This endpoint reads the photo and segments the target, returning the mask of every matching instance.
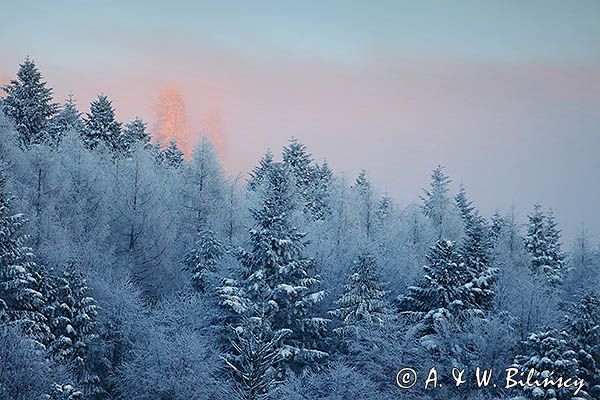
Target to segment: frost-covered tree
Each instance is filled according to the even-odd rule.
[[[594,398],[600,397],[600,300],[597,294],[591,292],[586,294],[576,303],[571,308],[567,318],[567,327],[576,344],[574,349],[577,353],[577,357],[579,361],[579,377],[584,379],[586,383],[586,391]]]
[[[461,330],[464,321],[482,316],[482,312],[474,302],[474,294],[471,284],[472,276],[466,267],[456,246],[452,241],[438,241],[427,256],[427,264],[423,267],[425,275],[418,285],[409,287],[407,294],[399,297],[399,310],[409,323],[413,324],[413,334],[423,348],[440,362],[455,365],[467,356],[467,351],[451,339]]]
[[[207,226],[216,227],[222,224],[226,200],[226,181],[223,169],[215,149],[207,137],[203,137],[198,145],[194,149],[190,161],[185,170],[185,186],[184,190],[185,206],[191,213],[187,217],[192,225],[193,232]]]
[[[437,242],[431,249],[427,257],[427,263],[423,268],[425,274],[423,279],[418,286],[410,286],[407,295],[399,297],[400,310],[407,315],[417,319],[430,318],[434,317],[436,313],[441,315],[461,312],[470,307],[472,302],[471,293],[465,285],[470,281],[471,277],[454,242],[441,240]]]
[[[437,239],[448,239],[447,234],[449,209],[451,204],[448,194],[449,189],[450,179],[443,171],[443,167],[438,165],[432,172],[430,185],[430,189],[423,189],[424,193],[421,197],[423,204],[423,214],[431,221]]]
[[[191,276],[192,285],[198,292],[204,292],[208,289],[207,285],[211,274],[217,273],[217,263],[223,257],[227,250],[223,244],[218,240],[214,232],[207,229],[198,232],[194,248],[186,254],[185,261],[186,267],[191,270],[192,278]]]
[[[561,237],[561,232],[557,225],[552,209],[546,216],[546,221],[545,234],[547,238],[548,250],[548,260],[550,263],[550,269],[555,280],[558,282],[562,281],[562,276],[565,265],[565,256],[562,250],[562,246],[560,241]]]
[[[456,203],[460,213],[464,228],[464,234],[460,246],[460,250],[462,261],[471,277],[470,289],[473,297],[472,301],[479,309],[488,310],[491,308],[494,294],[492,288],[498,273],[498,269],[491,266],[491,257],[490,253],[492,248],[491,231],[486,221],[479,213],[470,200],[468,200],[466,191],[462,185],[459,193],[456,198]]]
[[[460,216],[462,221],[465,226],[468,225],[475,211],[475,206],[474,208],[472,201],[468,200],[467,193],[465,187],[461,184],[458,194],[455,197],[455,203],[459,211]]]
[[[22,232],[26,219],[22,214],[13,214],[10,209],[11,194],[7,192],[4,171],[0,171],[0,320],[13,324],[19,325],[27,335],[42,344],[47,344],[52,336],[47,325],[47,319],[42,312],[46,305],[44,297],[39,290],[39,280],[45,278],[37,273],[37,266],[33,258],[32,249],[26,246],[27,236]]]
[[[571,336],[567,332],[550,329],[530,334],[523,345],[524,351],[515,357],[514,366],[527,375],[532,368],[543,377],[551,374],[557,377],[577,377],[579,364],[577,357],[576,347]],[[543,398],[561,400],[569,400],[574,397],[575,387],[566,388],[527,386],[522,389],[528,398],[536,399]],[[580,392],[578,396],[582,397],[587,394]]]
[[[146,123],[140,118],[136,117],[135,119],[130,122],[126,124],[122,132],[120,141],[122,150],[125,154],[130,154],[134,150],[136,146],[147,146],[150,141],[150,136],[146,129]]]
[[[530,266],[531,270],[534,274],[542,274],[547,280],[550,285],[560,284],[563,266],[563,257],[560,247],[560,232],[557,228],[552,213],[547,216],[543,213],[540,204],[535,204],[533,213],[528,216],[527,233],[525,240],[526,249],[531,257],[531,262]]]
[[[61,141],[63,137],[67,132],[72,131],[82,135],[84,129],[84,125],[81,118],[81,114],[77,108],[75,101],[72,95],[69,95],[61,109],[48,123],[41,134],[43,142],[56,147]]]
[[[282,153],[282,157],[283,163],[289,170],[294,179],[295,183],[299,189],[302,196],[306,196],[313,177],[312,157],[307,151],[307,147],[295,138],[292,138],[288,145],[284,146]]]
[[[172,168],[176,169],[180,168],[183,164],[184,159],[183,156],[183,152],[179,148],[177,144],[176,140],[171,140],[168,147],[161,151],[161,160],[168,166]]]
[[[47,358],[47,354],[41,346],[29,337],[24,336],[18,328],[0,325],[0,398],[14,400],[33,400],[37,399],[60,400],[84,400],[83,394],[74,388],[72,384],[72,379],[68,372],[66,367]]]
[[[362,170],[359,174],[353,186],[353,188],[357,197],[357,204],[358,224],[360,230],[368,241],[372,238],[374,226],[375,209],[374,198],[374,192],[371,183],[368,178],[365,170]]]
[[[342,326],[336,329],[341,335],[345,332],[351,333],[358,326],[362,326],[383,325],[390,311],[386,299],[387,292],[379,274],[376,260],[374,256],[367,251],[363,251],[354,261],[350,271],[350,275],[343,294],[335,303],[337,307],[330,312],[334,316],[341,322]]]
[[[274,332],[284,329],[292,331],[284,338],[281,353],[285,367],[297,371],[305,367],[315,366],[328,355],[320,348],[322,339],[328,320],[315,316],[314,307],[323,300],[324,292],[316,290],[320,280],[313,274],[313,260],[304,256],[304,233],[299,232],[294,226],[293,216],[295,205],[293,198],[294,190],[286,168],[280,164],[274,164],[266,178],[260,193],[261,197],[260,206],[252,211],[255,227],[250,230],[250,248],[241,252],[240,259],[245,269],[244,279],[236,285],[230,284],[219,289],[224,303],[235,314],[252,317],[263,322],[259,325]]]
[[[41,142],[40,134],[50,119],[55,115],[58,109],[58,105],[52,102],[52,89],[48,88],[33,60],[27,58],[20,66],[16,79],[11,80],[9,84],[3,87],[6,95],[1,101],[2,108],[6,114],[13,120],[19,136],[19,143],[22,148],[27,148],[32,144]]]
[[[108,149],[115,152],[119,150],[121,146],[121,123],[116,120],[115,115],[115,111],[110,100],[104,95],[99,95],[97,99],[91,102],[90,107],[90,113],[87,114],[87,118],[85,122],[86,126],[83,137],[89,148],[93,149],[102,144]]]
[[[281,351],[282,341],[291,331],[284,329],[272,332],[261,326],[253,326],[252,321],[246,321],[243,328],[234,329],[235,336],[231,341],[232,352],[222,357],[242,391],[242,400],[256,400],[265,396],[279,381],[278,367],[284,358]]]
[[[315,165],[312,171],[312,176],[307,198],[306,209],[311,217],[315,220],[322,220],[331,214],[331,190],[330,186],[332,182],[333,173],[326,161],[319,165]]]
[[[249,189],[254,191],[258,189],[268,174],[270,169],[274,163],[272,151],[268,150],[261,158],[257,166],[253,170],[250,174],[247,185]]]
[[[73,367],[73,371],[83,394],[91,399],[101,398],[104,392],[100,384],[100,378],[91,370],[90,347],[97,337],[97,325],[96,321],[98,313],[96,300],[90,296],[86,281],[74,264],[67,266],[60,277],[56,280],[57,284],[51,305],[52,311],[50,326],[55,337],[48,349],[56,360],[65,363],[70,363]]]

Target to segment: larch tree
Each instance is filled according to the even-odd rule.
[[[371,240],[372,238],[374,227],[375,208],[374,199],[374,192],[370,181],[365,170],[362,170],[359,174],[353,186],[354,193],[357,197],[357,209],[359,230],[363,233],[367,241]]]
[[[443,167],[438,165],[432,172],[430,185],[430,189],[423,189],[424,193],[421,197],[423,204],[423,214],[431,221],[437,240],[448,239],[446,229],[448,223],[447,219],[451,203],[448,195],[450,179],[443,171]]]

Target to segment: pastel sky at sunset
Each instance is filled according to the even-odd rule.
[[[430,171],[440,162],[456,183],[464,183],[471,196],[487,216],[497,208],[506,211],[514,202],[522,219],[536,202],[554,210],[569,240],[583,222],[597,244],[600,237],[600,0],[554,1],[336,1],[13,1],[0,0],[0,83],[7,83],[27,55],[33,57],[59,101],[73,91],[81,111],[88,111],[88,102],[101,92],[112,98],[121,120],[140,116],[152,124],[161,89],[174,86],[181,92],[194,136],[205,130],[214,130],[222,142],[225,166],[230,174],[247,173],[268,147],[276,151],[293,135],[305,143],[318,161],[326,158],[334,169],[352,179],[362,167],[368,171],[379,190],[389,192],[401,206],[418,199],[421,188],[428,183]]]

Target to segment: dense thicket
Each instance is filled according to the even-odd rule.
[[[441,165],[435,168],[419,203],[402,207],[378,190],[365,170],[352,180],[333,173],[327,163],[317,164],[302,142],[293,138],[279,156],[267,151],[245,181],[227,176],[211,143],[204,137],[187,160],[175,142],[156,144],[141,118],[121,124],[108,96],[100,95],[85,114],[79,111],[72,95],[58,108],[32,59],[23,63],[0,103],[0,399],[278,399],[507,398],[517,396],[568,399],[572,392],[481,390],[447,385],[439,391],[401,391],[393,382],[400,367],[428,368],[436,364],[448,376],[453,367],[504,369],[513,364],[525,370],[530,367],[586,378],[587,384],[580,397],[600,398],[600,342],[600,254],[582,229],[571,248],[564,249],[554,214],[535,204],[526,221],[519,221],[514,209],[485,218],[462,187],[454,197],[452,183]]]

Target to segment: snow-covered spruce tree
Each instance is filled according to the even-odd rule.
[[[191,279],[193,288],[200,292],[204,292],[208,289],[207,285],[211,274],[214,274],[217,270],[217,263],[223,256],[226,252],[226,248],[217,238],[214,232],[208,229],[204,229],[198,232],[194,248],[186,254],[184,262],[187,268],[191,270],[192,275]]]
[[[121,149],[125,154],[129,154],[138,146],[147,146],[150,141],[150,136],[146,129],[146,123],[140,118],[137,117],[133,120],[126,124],[122,132],[120,142]]]
[[[319,361],[327,357],[327,353],[319,349],[328,320],[314,316],[314,306],[322,301],[324,293],[315,289],[319,284],[319,278],[312,275],[313,261],[303,255],[305,244],[303,240],[305,235],[297,230],[293,225],[292,216],[295,210],[294,190],[286,168],[280,164],[273,164],[260,190],[261,200],[260,207],[251,211],[256,225],[250,232],[250,248],[241,252],[240,259],[246,271],[243,281],[236,283],[232,281],[219,289],[224,305],[236,315],[255,318],[262,321],[261,326],[274,332],[284,329],[292,331],[282,341],[281,355],[283,359],[282,363],[286,370],[299,371],[306,367],[316,367]]]
[[[423,213],[431,222],[438,240],[447,239],[446,234],[447,216],[450,205],[450,200],[448,196],[449,186],[451,182],[450,178],[443,172],[443,167],[439,165],[433,171],[431,176],[430,189],[423,189],[424,193],[421,197],[423,204]]]
[[[571,336],[567,332],[551,329],[540,332],[531,333],[523,345],[524,351],[515,357],[514,366],[527,375],[532,368],[543,377],[550,376],[555,378],[562,377],[566,378],[578,376],[578,369],[579,365],[577,357],[576,346]],[[575,387],[564,388],[542,387],[524,387],[524,393],[529,398],[540,399],[571,400],[574,396]],[[587,394],[580,392],[577,396],[585,398]]]
[[[337,308],[329,312],[341,322],[341,326],[333,330],[342,336],[346,333],[351,334],[359,327],[380,326],[384,324],[390,311],[386,299],[387,293],[377,269],[377,263],[375,258],[369,251],[362,251],[354,261],[351,269],[349,278],[342,296],[335,303]]]
[[[307,151],[305,145],[299,142],[296,138],[292,138],[288,145],[284,146],[282,153],[283,164],[287,167],[294,178],[294,181],[304,199],[311,184],[313,176],[312,157]]]
[[[20,326],[24,332],[39,343],[45,345],[51,340],[52,336],[45,317],[42,311],[47,306],[44,297],[39,290],[39,279],[46,279],[35,271],[37,266],[33,259],[32,249],[26,246],[27,236],[22,233],[26,218],[21,214],[11,214],[10,209],[11,194],[7,192],[3,166],[0,165],[0,321]]]
[[[600,299],[596,293],[591,292],[584,295],[581,300],[572,306],[568,315],[567,322],[568,331],[573,338],[576,344],[574,349],[577,353],[577,357],[579,361],[579,377],[584,379],[586,383],[586,391],[594,398],[600,398]]]
[[[322,164],[314,166],[309,190],[309,196],[307,200],[306,208],[310,216],[315,220],[324,220],[331,212],[330,196],[331,198],[330,187],[334,174],[325,160]]]
[[[367,241],[371,239],[372,237],[374,226],[374,212],[375,210],[373,189],[367,175],[365,170],[361,170],[352,188],[357,196],[357,208],[359,229],[364,235]]]
[[[183,157],[183,152],[179,148],[177,144],[176,140],[171,140],[168,147],[161,151],[161,159],[167,166],[171,168],[178,169],[183,165],[184,158]]]
[[[392,198],[388,194],[384,194],[378,202],[375,213],[378,225],[381,227],[387,224],[392,213],[394,204]]]
[[[115,118],[115,111],[110,100],[104,95],[99,95],[97,99],[91,102],[90,107],[90,113],[87,114],[87,118],[85,122],[86,128],[83,136],[85,142],[89,148],[93,149],[102,144],[108,149],[115,152],[119,151],[120,147],[121,133],[121,124]]]
[[[467,194],[465,187],[461,184],[458,194],[455,197],[455,203],[459,211],[460,216],[464,226],[466,230],[475,212],[475,208],[472,202],[468,199]]]
[[[40,134],[47,124],[50,119],[55,115],[58,109],[58,105],[52,102],[52,89],[46,87],[46,83],[43,79],[33,60],[27,58],[20,66],[16,79],[11,80],[9,84],[3,87],[6,96],[0,101],[5,114],[13,120],[19,136],[19,143],[22,148],[26,149],[32,144],[41,142]]]
[[[261,158],[257,166],[253,170],[250,174],[247,185],[248,185],[248,189],[254,191],[258,190],[265,178],[273,164],[273,154],[269,149]]]
[[[551,271],[552,281],[557,283],[561,283],[565,266],[565,255],[562,250],[560,241],[561,237],[561,231],[558,229],[554,214],[551,209],[546,216],[545,233],[547,238],[548,250],[548,260],[550,263],[549,271]]]
[[[482,313],[473,304],[473,292],[469,284],[473,278],[464,264],[456,246],[453,242],[441,240],[436,243],[427,256],[427,264],[423,268],[425,273],[424,277],[418,285],[409,287],[407,294],[398,298],[399,311],[411,322],[415,324],[417,335],[420,339],[421,344],[428,350],[434,353],[445,352],[441,345],[445,340],[444,334],[447,325],[455,325],[470,315]]]
[[[99,377],[92,371],[90,353],[90,346],[97,337],[97,304],[95,299],[89,295],[89,289],[85,280],[75,264],[71,263],[64,269],[61,275],[54,278],[53,287],[49,300],[50,319],[50,325],[54,338],[47,349],[56,361],[71,365],[79,387],[88,399],[102,398],[104,391],[101,387]]]
[[[332,175],[332,172],[327,164],[319,165],[313,165],[313,161],[312,156],[308,153],[305,145],[299,142],[296,138],[292,138],[289,144],[283,148],[282,154],[283,164],[290,172],[302,202],[302,209],[307,216],[313,220],[321,220],[328,213],[329,187]]]
[[[460,245],[460,250],[462,261],[471,277],[469,285],[473,297],[472,301],[475,306],[482,310],[488,310],[492,307],[493,293],[492,286],[496,279],[499,271],[491,265],[491,257],[490,253],[492,248],[491,235],[490,229],[485,219],[480,215],[478,211],[467,198],[466,190],[462,186],[455,200],[460,213],[464,228],[464,235]]]
[[[242,323],[243,328],[234,329],[234,338],[230,341],[232,352],[223,356],[223,360],[229,368],[234,378],[242,391],[242,399],[247,400],[255,400],[263,397],[278,383],[279,375],[278,366],[284,359],[281,351],[282,341],[292,331],[284,329],[273,332],[258,324],[254,323],[250,318]]]
[[[560,249],[560,244],[558,241],[560,237],[559,232],[556,228],[553,217],[548,218],[543,212],[539,204],[535,204],[533,213],[528,216],[527,233],[525,240],[525,247],[531,257],[531,269],[534,274],[542,274],[551,286],[560,283],[563,264],[563,258]]]
[[[57,146],[67,132],[72,131],[76,132],[81,135],[84,130],[84,125],[79,111],[76,106],[73,96],[69,95],[59,113],[52,118],[48,123],[41,134],[43,142],[53,146]]]
[[[496,245],[506,225],[506,222],[504,218],[497,209],[491,216],[490,238],[493,246]]]

